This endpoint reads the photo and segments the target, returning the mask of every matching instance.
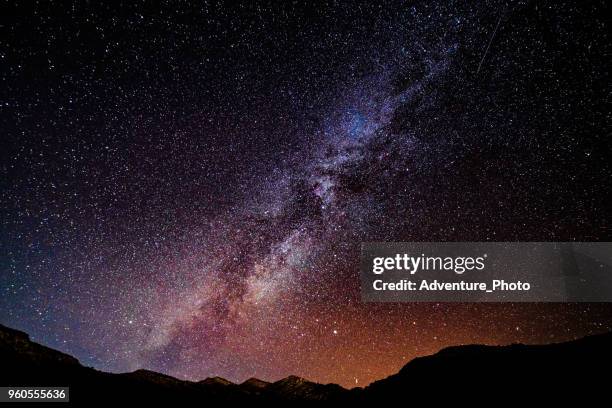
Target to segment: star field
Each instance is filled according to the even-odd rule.
[[[449,345],[472,343],[552,342],[612,330],[612,307],[606,304],[367,304],[360,301],[358,268],[361,241],[610,241],[608,197],[610,176],[609,111],[605,108],[609,47],[604,2],[360,2],[252,2],[237,4],[218,2],[153,4],[145,1],[114,4],[18,4],[7,8],[0,32],[0,157],[0,322],[29,332],[35,340],[77,356],[84,364],[114,372],[146,368],[193,380],[219,375],[238,382],[253,376],[273,381],[294,373],[315,381],[359,387],[395,372],[409,360]]]

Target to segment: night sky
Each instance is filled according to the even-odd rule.
[[[25,330],[34,340],[74,355],[85,364],[107,371],[127,371],[142,367],[193,380],[219,375],[238,382],[253,376],[272,381],[293,374],[317,381],[361,386],[397,371],[410,359],[452,345],[478,342],[492,344],[554,342],[612,330],[612,304],[365,304],[359,299],[359,245],[365,241],[610,241],[610,179],[609,46],[606,2],[532,1],[511,3],[463,1],[446,2],[245,2],[243,6],[213,2],[164,2],[161,6],[146,2],[26,2],[3,9],[0,30],[0,323]]]

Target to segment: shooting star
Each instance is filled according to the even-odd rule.
[[[500,25],[501,20],[505,9],[500,13],[500,15],[492,35],[488,43],[484,53],[481,59],[477,69],[476,74],[478,74],[491,45]]]

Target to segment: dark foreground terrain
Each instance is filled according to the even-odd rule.
[[[70,398],[72,402],[96,401],[101,402],[119,401],[167,403],[190,402],[199,406],[213,406],[221,402],[264,403],[286,402],[318,404],[323,403],[393,402],[452,400],[472,401],[491,398],[529,401],[534,394],[562,398],[566,395],[579,395],[587,398],[606,391],[601,386],[606,383],[612,361],[612,333],[592,336],[570,342],[546,345],[523,345],[495,346],[471,345],[446,348],[433,355],[412,360],[396,374],[373,383],[367,387],[347,390],[335,384],[319,384],[294,376],[272,383],[252,378],[238,385],[217,376],[197,382],[185,381],[155,372],[144,370],[121,374],[106,373],[81,365],[77,359],[31,341],[28,334],[0,325],[0,386],[70,386]]]

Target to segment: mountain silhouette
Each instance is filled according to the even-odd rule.
[[[107,373],[83,366],[73,357],[31,341],[26,333],[0,325],[0,386],[69,386],[71,402],[105,402],[122,401],[144,403],[177,403],[200,402],[204,404],[225,402],[246,403],[284,403],[318,405],[327,403],[331,404],[388,403],[396,406],[398,401],[437,401],[441,400],[470,401],[475,395],[479,398],[492,397],[506,400],[533,393],[557,397],[587,389],[602,392],[604,388],[597,388],[607,377],[607,372],[612,362],[612,333],[596,335],[568,342],[545,345],[530,345],[516,344],[505,346],[468,345],[445,348],[433,355],[416,358],[404,366],[398,373],[375,382],[366,387],[349,390],[335,384],[319,384],[293,375],[275,382],[267,382],[253,377],[238,385],[220,377],[213,377],[197,382],[187,381],[144,369],[122,374]]]

